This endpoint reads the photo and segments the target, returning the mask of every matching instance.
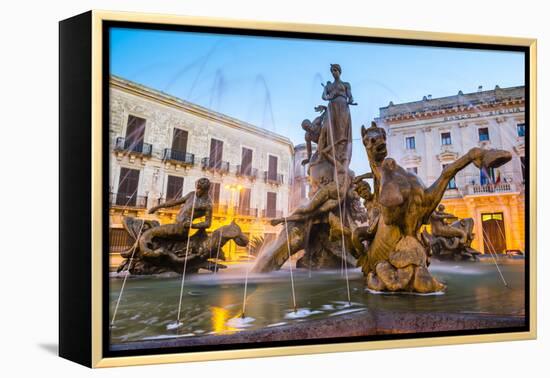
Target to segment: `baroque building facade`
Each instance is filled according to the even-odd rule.
[[[193,190],[196,181],[203,176],[209,178],[212,184],[210,192],[214,205],[212,230],[235,220],[249,237],[263,237],[269,240],[277,234],[281,226],[274,227],[269,224],[270,218],[288,215],[294,151],[293,145],[289,139],[280,135],[119,77],[111,76],[110,81],[110,122],[109,129],[110,151],[109,201],[110,225],[111,265],[116,266],[120,260],[119,252],[128,247],[127,237],[122,227],[123,216],[130,216],[159,220],[162,224],[174,222],[178,208],[162,209],[153,215],[147,214],[147,209],[162,202],[180,197]],[[239,260],[246,256],[247,251],[231,242],[223,249],[229,261]]]
[[[484,90],[480,87],[477,92],[464,94],[461,90],[457,95],[439,98],[424,97],[421,101],[389,105],[381,108],[376,122],[387,130],[388,153],[405,168],[417,174],[427,186],[431,185],[441,173],[444,167],[466,153],[473,147],[504,149],[513,153],[513,159],[498,169],[481,170],[472,165],[461,171],[449,185],[442,202],[446,206],[446,210],[460,218],[473,217],[475,238],[471,246],[485,253],[491,252],[502,253],[508,250],[525,251],[525,183],[527,170],[525,156],[525,136],[527,131],[525,124],[525,90],[523,86],[504,88],[496,87],[491,90]]]

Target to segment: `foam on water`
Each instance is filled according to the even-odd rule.
[[[308,317],[312,315],[319,314],[323,313],[323,311],[315,310],[311,310],[308,308],[300,308],[302,309],[298,309],[295,311],[288,312],[284,317],[287,319],[298,319]]]
[[[239,316],[234,318],[229,319],[226,323],[229,327],[231,327],[239,329],[250,327],[252,324],[256,319],[251,317],[244,317],[244,318]]]
[[[168,324],[166,327],[167,330],[172,330],[177,329],[183,326],[183,323],[181,322],[175,322]]]

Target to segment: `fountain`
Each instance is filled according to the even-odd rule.
[[[440,202],[451,179],[461,170],[472,163],[479,168],[496,168],[512,159],[511,152],[474,148],[444,169],[440,177],[429,187],[425,187],[416,175],[399,166],[395,160],[387,157],[386,133],[373,122],[369,128],[361,127],[361,135],[372,172],[355,177],[348,167],[351,156],[351,120],[348,105],[354,105],[350,84],[340,81],[341,67],[333,64],[330,69],[336,81],[325,84],[322,98],[330,102],[322,116],[313,123],[317,127],[306,127],[306,142],[317,141],[317,152],[309,160],[309,177],[314,193],[308,203],[298,208],[287,218],[273,220],[273,224],[288,222],[290,229],[288,237],[283,233],[260,255],[254,268],[254,272],[266,272],[278,269],[285,263],[289,255],[305,249],[304,257],[299,261],[300,265],[321,268],[333,267],[341,262],[344,267],[361,266],[367,288],[373,291],[432,293],[445,290],[445,285],[433,277],[428,270],[432,244],[420,232],[421,227],[438,216],[432,214]],[[358,197],[364,198],[367,214],[367,225],[357,225],[356,220],[362,216],[356,201]],[[460,229],[449,230],[441,225],[440,230],[459,236],[463,245],[467,244],[467,233]],[[374,191],[364,179],[373,179]]]
[[[322,98],[329,103],[314,108],[319,114],[314,120],[301,123],[306,135],[308,175],[311,189],[310,199],[285,217],[273,219],[272,224],[282,226],[274,242],[264,246],[255,260],[227,266],[218,263],[226,259],[221,248],[231,239],[251,253],[250,241],[234,221],[207,234],[212,218],[212,202],[208,194],[210,183],[205,177],[197,181],[196,190],[179,199],[151,208],[150,214],[162,207],[181,206],[174,224],[161,225],[156,221],[125,217],[123,223],[134,245],[122,254],[125,259],[118,268],[124,279],[110,281],[112,350],[223,344],[388,334],[521,326],[525,323],[524,268],[521,261],[504,261],[501,266],[494,260],[497,271],[486,261],[470,264],[462,260],[475,259],[479,252],[471,248],[473,219],[461,219],[447,225],[447,219],[455,218],[439,204],[450,180],[470,163],[480,168],[498,167],[512,159],[508,151],[474,148],[444,169],[440,177],[429,187],[387,155],[385,130],[372,123],[370,127],[361,126],[361,136],[371,171],[357,176],[349,168],[352,154],[350,106],[355,105],[349,84],[339,79],[343,69],[338,65],[330,65],[334,81],[324,85]],[[389,301],[387,295],[366,295],[365,291],[375,294],[416,294]],[[302,255],[293,267],[291,257],[301,251]],[[431,261],[432,254],[442,260],[449,258],[454,262]],[[196,274],[200,270],[213,272],[218,274]],[[431,234],[422,228],[431,223]],[[454,288],[447,293],[445,282]],[[174,272],[182,276],[158,274]]]

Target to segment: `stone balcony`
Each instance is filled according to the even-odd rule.
[[[217,160],[213,160],[207,157],[206,157],[201,160],[201,167],[202,169],[221,174],[228,174],[230,170],[230,166],[229,162],[225,161]]]
[[[109,207],[113,208],[114,207],[145,209],[147,206],[148,200],[148,196],[141,196],[134,193],[127,193],[120,192],[116,193],[109,193]]]
[[[277,185],[282,185],[284,182],[283,174],[268,172],[270,171],[264,171],[264,182],[269,184],[279,186]]]
[[[483,185],[475,184],[470,184],[465,187],[462,191],[464,195],[492,195],[496,193],[510,193],[519,192],[522,190],[522,186],[523,185],[511,182],[509,183],[487,184]]]
[[[256,168],[247,167],[240,165],[236,165],[235,170],[235,174],[237,175],[235,176],[248,178],[250,180],[255,181],[258,176],[258,169]]]
[[[173,164],[177,166],[190,167],[195,164],[195,155],[193,154],[168,148],[164,148],[163,160]]]
[[[118,160],[121,160],[124,156],[128,156],[130,162],[134,162],[136,158],[140,158],[143,164],[149,158],[151,157],[153,148],[151,144],[141,141],[137,141],[129,140],[123,137],[117,137],[115,143],[114,147],[114,151]]]

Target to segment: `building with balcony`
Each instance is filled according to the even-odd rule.
[[[498,169],[481,170],[472,165],[463,170],[450,182],[443,200],[447,210],[461,218],[470,217],[475,221],[475,239],[472,246],[483,252],[493,251],[501,253],[507,250],[525,250],[525,205],[524,186],[527,170],[525,156],[525,90],[523,86],[507,88],[496,87],[491,90],[484,90],[480,87],[477,92],[464,94],[461,90],[457,95],[439,98],[424,97],[421,101],[389,105],[381,108],[377,123],[386,129],[388,137],[388,153],[405,168],[417,174],[427,186],[431,185],[440,174],[445,166],[464,154],[472,147],[504,149],[513,153],[513,159]]]
[[[272,239],[280,230],[281,226],[273,227],[268,223],[271,218],[288,214],[294,148],[290,140],[286,137],[127,80],[112,75],[110,79],[110,117],[109,134],[111,155],[109,179],[110,232],[112,259],[113,266],[119,262],[118,254],[126,242],[125,232],[122,228],[122,218],[127,215],[160,220],[162,224],[174,222],[178,209],[162,209],[154,215],[147,215],[147,209],[159,203],[180,197],[193,190],[195,182],[201,177],[208,177],[212,183],[211,196],[214,203],[213,229],[229,223],[234,219],[248,236]],[[246,254],[246,249],[239,248],[233,243],[228,243],[223,251],[230,260],[237,260]]]

